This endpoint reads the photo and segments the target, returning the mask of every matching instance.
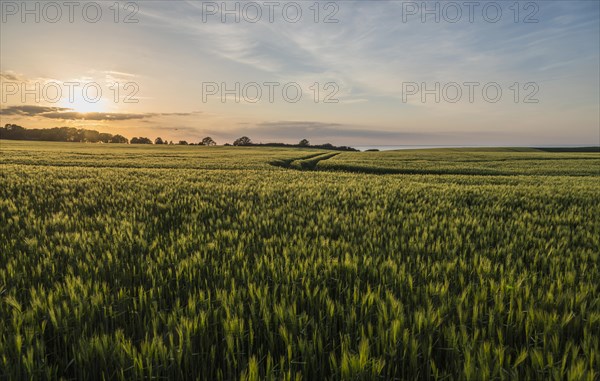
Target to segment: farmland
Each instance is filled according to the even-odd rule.
[[[600,375],[600,153],[544,152],[535,149],[441,150],[336,153],[321,150],[242,147],[143,146],[0,141],[0,380],[63,379],[336,380],[489,380],[596,380]]]

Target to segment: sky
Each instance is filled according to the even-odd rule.
[[[449,1],[299,1],[295,2],[201,1],[73,2],[1,1],[0,65],[2,83],[1,124],[14,123],[30,129],[67,126],[125,135],[197,142],[209,135],[221,144],[246,134],[256,142],[295,142],[307,137],[313,144],[329,142],[338,145],[463,145],[501,146],[600,145],[600,2],[596,1]]]

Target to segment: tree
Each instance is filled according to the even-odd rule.
[[[125,143],[125,144],[129,143],[129,140],[123,136],[121,135],[114,135],[109,141],[109,143]]]
[[[108,133],[100,133],[98,137],[99,141],[99,142],[108,143],[109,143],[111,138],[112,138],[112,135]]]
[[[310,146],[310,142],[306,139],[302,139],[299,143],[298,145],[302,147],[306,147]]]
[[[177,143],[180,145],[188,145],[188,142],[184,140],[181,140]]]
[[[252,142],[250,138],[246,136],[244,136],[235,140],[233,144],[235,146],[248,146],[252,144]]]
[[[30,139],[26,139],[27,129],[15,124],[6,124],[4,128],[0,132],[0,138],[4,139],[17,140],[25,139],[26,141]]]
[[[202,140],[201,144],[205,146],[213,146],[217,144],[211,137],[206,137]]]
[[[130,143],[133,144],[152,144],[152,142],[149,138],[145,137],[136,137],[132,138]]]
[[[164,144],[164,142],[161,137],[157,137],[154,142],[154,144]]]

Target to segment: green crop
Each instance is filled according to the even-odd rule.
[[[456,150],[356,153],[271,148],[96,145],[2,141],[0,185],[0,379],[21,380],[39,379],[330,380],[596,380],[600,375],[600,216],[599,155],[592,153],[517,152]]]

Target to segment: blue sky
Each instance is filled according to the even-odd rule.
[[[222,2],[178,1],[136,2],[135,23],[121,22],[130,9],[122,3],[116,24],[110,2],[102,2],[103,15],[97,23],[86,22],[76,10],[73,24],[65,16],[55,23],[22,18],[3,6],[1,67],[3,76],[2,123],[18,123],[26,127],[79,126],[132,136],[139,135],[196,141],[209,134],[222,143],[246,134],[256,141],[280,141],[293,142],[305,137],[312,141],[345,144],[560,145],[600,143],[599,125],[600,15],[598,1],[549,1],[527,2],[478,2],[470,20],[465,2],[427,2],[428,9],[440,8],[438,23],[430,13],[422,23],[422,1],[323,1],[318,3],[319,21],[315,22],[315,2],[279,3],[271,23],[265,2],[257,2],[263,13],[259,21],[251,22],[256,10],[240,2],[240,23],[236,23],[231,13],[224,23],[221,18]],[[93,104],[82,99],[54,101],[23,99],[18,94],[7,95],[6,82],[36,83],[61,82],[99,82],[104,89],[101,101]],[[221,102],[222,85],[233,90],[237,82],[241,88],[255,82],[262,91],[261,100],[243,99],[237,104],[231,96]],[[117,102],[108,87],[115,83],[136,83],[138,103]],[[296,103],[287,102],[280,91],[286,83],[302,90],[302,98]],[[408,83],[434,90],[439,83],[439,104],[432,93],[423,101],[421,91],[407,96]],[[481,91],[485,84],[493,84],[487,95],[499,88],[503,96],[495,103],[486,100]],[[217,83],[220,91],[202,98],[208,83]],[[264,83],[278,83],[271,103]],[[477,83],[470,103],[464,83]],[[302,8],[302,18],[293,23],[297,3]],[[457,87],[464,93],[456,103],[445,100],[456,96]],[[324,96],[333,92],[336,103],[323,103]],[[322,19],[333,11],[337,22],[327,23]],[[538,103],[524,103],[527,94]],[[288,20],[281,14],[286,3],[288,11]],[[237,2],[227,2],[228,9],[234,9]],[[315,103],[315,82],[320,92]],[[248,86],[252,98],[257,87]],[[503,15],[495,14],[499,5]]]

